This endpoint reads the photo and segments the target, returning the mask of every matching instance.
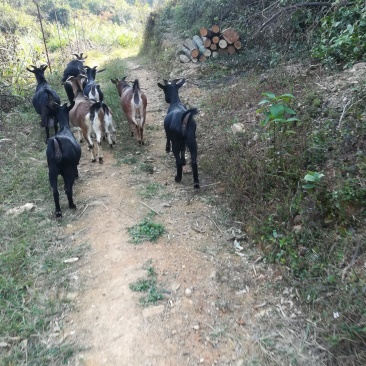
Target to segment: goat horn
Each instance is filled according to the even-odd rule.
[[[169,82],[167,80],[163,79],[163,80],[166,86]]]

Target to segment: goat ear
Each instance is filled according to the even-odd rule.
[[[46,64],[44,65],[41,66],[41,67],[43,71],[47,69],[46,68],[49,66]]]
[[[160,84],[162,83],[157,83],[157,84],[161,89],[165,90],[165,85]]]
[[[118,83],[118,79],[116,78],[114,79],[110,79],[110,80],[113,84],[117,84]]]
[[[163,80],[165,85],[169,84],[169,81],[168,81],[164,79]]]
[[[101,69],[96,72],[99,73],[105,71],[107,69],[103,68],[105,69]]]
[[[181,80],[177,83],[176,84],[178,87],[179,89],[185,82],[185,78],[181,78],[183,79],[179,79]]]
[[[32,73],[35,73],[34,70],[32,70],[27,67],[26,70],[27,70]]]

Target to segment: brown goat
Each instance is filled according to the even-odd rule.
[[[138,79],[135,80],[132,87],[128,82],[125,81],[126,77],[119,80],[116,78],[111,80],[112,83],[115,84],[120,98],[121,107],[128,121],[131,133],[131,136],[136,135],[138,144],[144,144],[143,131],[144,126],[146,119],[146,115],[147,99],[146,95],[142,92],[140,88]]]
[[[86,141],[91,152],[91,157],[92,163],[96,161],[97,155],[101,164],[103,161],[103,155],[101,142],[102,138],[106,133],[104,118],[105,118],[105,113],[102,102],[93,103],[90,99],[84,96],[82,85],[86,75],[78,75],[77,77],[71,76],[65,82],[70,84],[73,90],[75,105],[69,113],[70,124],[78,128],[79,136],[79,141],[82,142],[82,135]],[[97,145],[97,151],[96,151],[94,142],[93,144],[92,134],[95,134]]]

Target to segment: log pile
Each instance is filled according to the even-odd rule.
[[[208,58],[211,57],[215,58],[221,55],[232,55],[239,51],[242,45],[241,43],[239,34],[232,28],[228,28],[221,31],[220,27],[217,25],[213,25],[210,29],[205,27],[200,28],[200,35],[194,35],[192,39],[187,39],[183,42],[183,46],[179,53],[180,61],[184,63],[189,62],[200,62],[204,61]]]

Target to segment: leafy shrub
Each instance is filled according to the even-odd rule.
[[[334,7],[331,12],[321,19],[321,25],[319,30],[319,34],[316,40],[316,44],[312,50],[313,57],[318,59],[329,66],[342,64],[346,68],[351,66],[356,62],[362,60],[366,55],[366,5],[364,0],[355,0],[350,3]]]

